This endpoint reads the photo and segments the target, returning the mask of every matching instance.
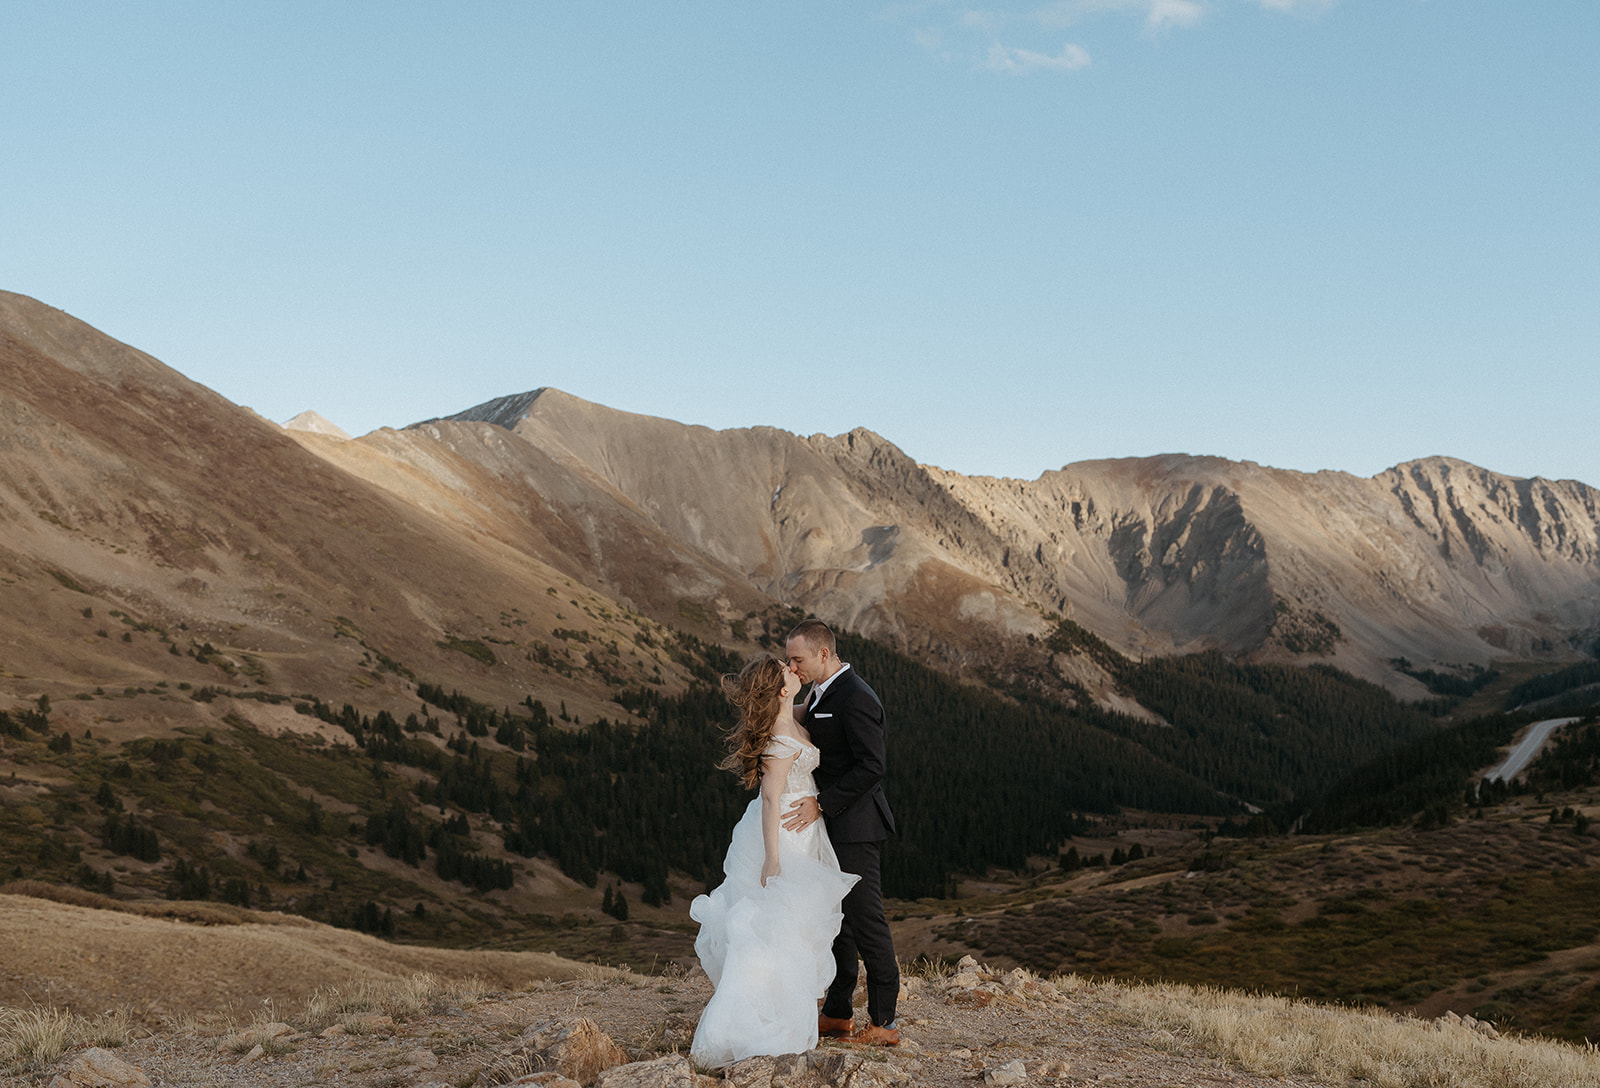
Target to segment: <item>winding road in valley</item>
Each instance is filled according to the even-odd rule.
[[[1522,771],[1540,750],[1547,739],[1557,729],[1580,720],[1577,716],[1541,721],[1533,724],[1520,743],[1513,748],[1501,765],[1485,774],[1485,781],[1498,779],[1509,781]]]

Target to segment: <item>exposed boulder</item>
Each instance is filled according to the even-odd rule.
[[[476,1088],[513,1083],[517,1076],[532,1073],[555,1072],[588,1088],[608,1069],[629,1063],[629,1057],[592,1019],[580,1018],[548,1020],[529,1026],[514,1045],[477,1078]]]
[[[92,1047],[79,1054],[71,1063],[64,1078],[58,1076],[52,1083],[53,1088],[63,1079],[73,1088],[150,1088],[152,1081],[144,1072],[101,1047]]]

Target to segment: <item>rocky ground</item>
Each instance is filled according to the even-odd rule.
[[[901,1014],[903,1044],[895,1049],[862,1048],[828,1040],[809,1054],[782,1059],[754,1059],[716,1075],[692,1070],[686,1056],[698,1013],[711,992],[704,974],[675,979],[623,976],[566,981],[522,993],[438,994],[411,1015],[359,1010],[340,1012],[332,1001],[291,1023],[263,1019],[237,1030],[183,1026],[138,1037],[115,1050],[82,1048],[3,1082],[64,1088],[130,1084],[287,1088],[316,1084],[384,1088],[542,1083],[568,1088],[572,1079],[585,1086],[706,1086],[730,1082],[745,1088],[816,1088],[851,1085],[1104,1084],[1163,1086],[1320,1084],[1315,1079],[1258,1077],[1184,1047],[1170,1031],[1143,1029],[1118,1012],[1116,988],[1085,986],[1068,992],[1020,972],[1003,975],[969,971],[967,979],[908,979]]]
[[[900,1010],[903,1044],[890,1050],[830,1041],[804,1055],[749,1060],[723,1072],[693,1068],[686,1057],[697,1017],[711,990],[703,974],[669,978],[596,971],[593,977],[543,983],[523,992],[477,992],[419,976],[407,992],[320,993],[297,1015],[285,1016],[268,1006],[249,1025],[174,1023],[153,1032],[135,1031],[116,1049],[80,1046],[41,1062],[16,1053],[18,1033],[12,1030],[13,1073],[0,1084],[74,1088],[174,1085],[286,1088],[323,1084],[367,1088],[482,1088],[502,1084],[544,1084],[559,1088],[708,1088],[726,1082],[745,1088],[868,1088],[907,1085],[1118,1085],[1178,1088],[1207,1086],[1420,1085],[1600,1085],[1600,1063],[1577,1050],[1502,1040],[1459,1021],[1419,1022],[1264,1000],[1230,1000],[1227,1017],[1260,1020],[1265,1035],[1282,1038],[1289,1051],[1245,1047],[1241,1032],[1224,1033],[1194,1017],[1207,996],[1194,991],[1092,984],[1075,979],[1045,981],[1021,971],[990,971],[968,959],[950,976],[906,978]],[[1354,1053],[1393,1029],[1411,1033],[1362,1059]],[[1320,1044],[1307,1048],[1303,1039],[1320,1033]]]

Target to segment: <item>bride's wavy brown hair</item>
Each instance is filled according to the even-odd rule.
[[[750,659],[737,676],[725,675],[721,680],[723,692],[739,711],[739,722],[727,733],[728,753],[717,767],[736,773],[745,789],[757,789],[761,773],[760,761],[773,736],[773,727],[779,712],[784,684],[784,663],[770,653]]]

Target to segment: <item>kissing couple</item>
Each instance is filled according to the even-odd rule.
[[[722,687],[739,714],[720,767],[735,773],[746,788],[759,790],[733,831],[720,887],[694,900],[689,913],[701,926],[694,948],[715,990],[697,1026],[690,1054],[701,1065],[720,1069],[750,1056],[798,1053],[813,1049],[822,1034],[867,1045],[896,1046],[901,1041],[895,1018],[900,976],[882,900],[880,869],[882,844],[896,828],[882,785],[886,767],[884,710],[876,694],[850,665],[839,660],[834,633],[821,620],[809,619],[794,627],[786,642],[787,663],[768,653],[754,658]],[[857,1027],[852,1000],[863,963],[867,979],[866,1022]],[[794,699],[807,682],[813,686],[803,708]]]

